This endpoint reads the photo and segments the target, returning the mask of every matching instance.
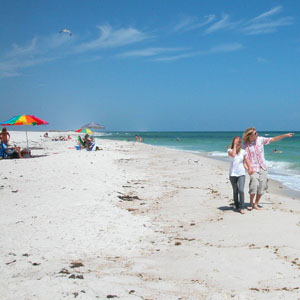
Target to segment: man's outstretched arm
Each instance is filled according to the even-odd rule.
[[[278,136],[272,138],[270,142],[276,142],[282,139],[289,137],[289,138],[293,136],[295,134],[293,133],[288,133]]]

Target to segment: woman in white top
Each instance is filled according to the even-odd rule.
[[[233,196],[236,209],[242,214],[246,213],[245,212],[244,207],[244,196],[245,174],[245,166],[248,170],[250,164],[246,156],[246,151],[241,148],[241,138],[237,136],[234,137],[232,142],[231,149],[228,149],[228,155],[230,156],[231,160],[229,176],[232,185],[233,191]]]

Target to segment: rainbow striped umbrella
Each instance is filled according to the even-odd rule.
[[[0,124],[2,126],[8,126],[25,125],[45,125],[49,124],[49,123],[32,115],[17,115],[19,116],[15,116],[7,121]],[[27,127],[26,129],[26,133],[27,145],[27,149],[28,147],[28,142],[27,131]]]
[[[7,121],[1,124],[1,126],[7,126],[24,125],[46,125],[49,123],[32,115],[18,115],[20,116],[15,116]]]
[[[77,130],[76,131],[76,132],[81,133],[93,134],[92,130],[91,130],[87,128],[81,128]]]

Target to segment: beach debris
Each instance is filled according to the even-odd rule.
[[[8,255],[16,256],[16,254],[12,252],[9,252]]]
[[[135,290],[131,290],[130,289],[129,294],[131,294],[135,293]]]
[[[72,262],[71,263],[70,268],[74,268],[83,267],[84,265],[79,261],[74,261]]]
[[[58,33],[66,33],[70,35],[71,36],[72,36],[72,32],[68,29],[65,28],[59,31],[61,32]]]
[[[75,299],[79,294],[78,292],[74,292],[73,294]]]
[[[209,189],[212,194],[216,194],[219,195],[219,192],[218,191],[213,189],[214,188],[208,188],[208,191]]]
[[[84,277],[83,275],[77,275],[73,274],[69,276],[69,279],[82,279],[83,281]]]
[[[12,261],[5,264],[8,265],[9,265],[16,262],[16,260],[14,260]]]
[[[19,191],[17,190],[12,190],[12,193],[17,193]]]
[[[119,296],[115,295],[108,295],[105,297],[109,299],[113,298],[117,298]]]
[[[177,241],[176,243],[175,241],[175,246],[178,246],[182,244],[182,243]]]
[[[137,196],[133,196],[125,195],[123,196],[118,196],[118,198],[124,201],[129,201],[138,200],[142,200]]]
[[[38,266],[42,263],[38,263],[34,262],[35,263],[29,262],[32,263],[33,266]]]
[[[61,269],[62,270],[58,273],[61,274],[70,274],[70,272],[65,268]]]
[[[126,209],[130,212],[138,211],[138,209],[130,208]]]
[[[299,287],[291,288],[285,287],[281,287],[283,288],[275,288],[274,291],[294,291],[300,289]],[[258,291],[269,292],[270,292],[270,288],[260,288],[262,289],[256,288],[249,288],[249,290],[260,292]]]
[[[28,253],[24,253],[23,255],[22,253],[22,256],[29,257],[29,254]]]

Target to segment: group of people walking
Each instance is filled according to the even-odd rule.
[[[259,136],[255,128],[251,127],[246,129],[242,137],[237,136],[233,138],[231,147],[228,151],[228,154],[231,160],[229,175],[230,180],[233,190],[234,203],[236,208],[241,214],[245,213],[244,205],[245,199],[244,192],[246,169],[250,177],[249,184],[250,204],[247,209],[249,210],[256,209],[261,209],[258,204],[262,196],[267,189],[267,182],[268,168],[266,164],[264,153],[264,145],[267,145],[272,142],[275,142],[288,137],[292,137],[294,133],[288,133],[271,138]]]

